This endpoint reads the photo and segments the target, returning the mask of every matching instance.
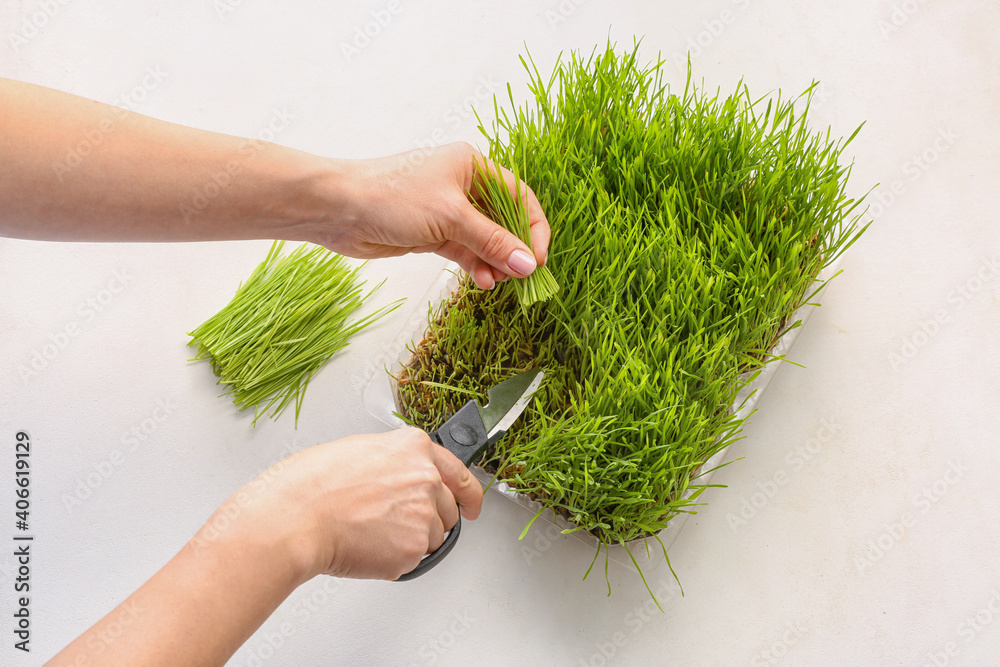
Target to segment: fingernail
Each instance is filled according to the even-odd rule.
[[[533,272],[536,267],[536,263],[533,257],[522,250],[519,249],[512,252],[508,259],[508,267],[512,273],[522,276],[526,276]]]

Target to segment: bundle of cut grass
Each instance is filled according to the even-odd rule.
[[[491,159],[503,164],[523,162],[527,182],[537,195],[554,229],[549,262],[561,289],[554,298],[524,312],[510,286],[483,293],[466,281],[445,305],[397,379],[401,414],[423,428],[435,429],[468,398],[530,366],[544,365],[547,379],[527,411],[482,463],[503,481],[597,537],[604,546],[656,535],[679,513],[693,513],[704,487],[705,462],[737,439],[744,421],[732,409],[739,391],[761,371],[780,336],[799,324],[792,316],[815,292],[817,276],[860,236],[858,201],[844,194],[849,169],[838,162],[848,142],[810,131],[805,120],[812,87],[797,101],[753,99],[743,84],[729,97],[699,92],[689,78],[680,96],[662,83],[662,61],[645,68],[637,63],[638,49],[620,55],[610,43],[604,52],[558,62],[548,80],[522,59],[531,79],[532,103],[503,110],[495,100],[496,124],[487,135]]]
[[[368,295],[363,295],[363,284],[358,275],[359,267],[352,270],[341,256],[319,246],[302,245],[286,256],[281,255],[282,241],[273,244],[266,258],[237,291],[230,303],[189,334],[192,338],[188,345],[199,349],[195,360],[207,359],[227,392],[241,411],[253,407],[255,411],[254,422],[273,408],[272,417],[276,419],[294,399],[296,424],[308,382],[336,352],[346,346],[350,337],[396,307],[397,303],[353,322],[347,320]]]
[[[475,173],[479,183],[482,202],[470,195],[471,200],[481,212],[515,235],[532,250],[532,243],[528,209],[522,196],[521,185],[522,180],[515,166],[513,171],[516,181],[514,194],[512,195],[504,179],[500,164],[492,167],[475,159],[474,164]],[[520,304],[525,309],[534,303],[547,300],[558,292],[559,286],[547,266],[540,266],[530,275],[522,279],[514,280],[513,285]]]

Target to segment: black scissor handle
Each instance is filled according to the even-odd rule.
[[[480,415],[478,404],[475,400],[470,400],[437,431],[428,433],[432,440],[450,451],[467,466],[479,458],[488,445],[490,440]],[[425,573],[437,565],[454,547],[461,530],[461,515],[448,534],[442,544],[433,552],[425,556],[415,568],[399,577],[396,581],[406,581],[411,580]]]
[[[476,400],[470,400],[461,408],[436,431],[429,434],[432,440],[446,448],[468,467],[474,461],[478,459],[489,444],[489,437],[480,415],[478,404]]]

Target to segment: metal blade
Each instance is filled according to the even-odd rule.
[[[513,423],[524,410],[541,383],[544,374],[541,368],[535,368],[523,372],[497,385],[488,391],[489,404],[478,409],[487,432],[490,437],[499,432],[508,430]]]

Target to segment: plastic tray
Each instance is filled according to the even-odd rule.
[[[364,404],[371,414],[390,427],[399,428],[407,425],[396,413],[398,397],[394,377],[413,359],[413,351],[423,340],[431,322],[459,285],[461,273],[457,265],[451,264],[438,275],[417,307],[408,318],[399,334],[388,349],[388,357],[392,360],[384,373],[376,372],[364,392]],[[778,368],[780,363],[776,361],[764,366],[757,377],[740,391],[731,409],[742,419],[752,413]],[[663,561],[662,551],[655,540],[646,541],[640,537],[625,544],[644,571],[653,570]],[[540,503],[499,481],[489,488],[535,514],[543,508]],[[690,513],[679,513],[657,535],[668,551],[690,518]],[[717,468],[730,461],[728,447],[706,461],[703,468],[706,472],[697,478],[698,485],[709,484]],[[779,357],[788,353],[801,330],[801,325],[786,332],[772,349],[770,354]],[[631,567],[633,561],[622,545],[611,545],[608,554],[615,562]],[[562,530],[575,527],[561,516],[545,511],[539,516]],[[594,549],[598,547],[598,539],[582,529],[564,536],[578,539]],[[471,466],[472,473],[485,484],[492,482],[494,476],[478,466]],[[791,320],[801,320],[805,324],[815,307],[801,306]],[[820,279],[827,280],[835,274],[834,266],[820,272]],[[689,487],[686,497],[694,492]]]

